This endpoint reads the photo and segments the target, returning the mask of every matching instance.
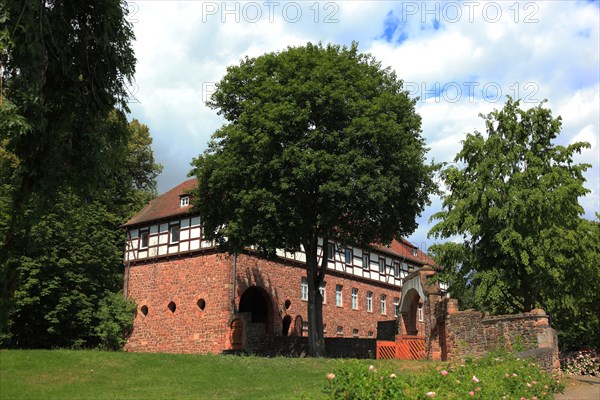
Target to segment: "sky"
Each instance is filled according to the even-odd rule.
[[[226,72],[227,66],[239,64],[241,59],[284,50],[288,47],[320,42],[347,45],[357,41],[361,52],[372,54],[385,67],[391,67],[402,80],[411,97],[417,98],[416,111],[422,116],[422,134],[429,148],[428,159],[452,163],[467,133],[486,131],[480,115],[503,107],[507,95],[520,99],[523,108],[536,107],[544,100],[554,115],[562,117],[562,132],[555,142],[563,145],[584,140],[592,146],[576,157],[574,161],[593,165],[586,173],[588,195],[579,200],[590,220],[600,209],[600,130],[600,1],[594,1],[386,1],[164,1],[128,0],[129,16],[136,38],[133,46],[137,60],[135,80],[129,88],[130,119],[136,118],[151,129],[155,159],[165,167],[157,180],[160,194],[186,180],[191,161],[205,150],[213,132],[224,124],[224,120],[204,104]],[[419,227],[408,239],[424,251],[439,239],[427,238],[431,215],[441,209],[441,199],[435,195],[418,220]]]

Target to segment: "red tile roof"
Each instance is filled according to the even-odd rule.
[[[180,207],[180,196],[186,194],[196,186],[197,182],[197,178],[191,178],[165,193],[152,200],[138,213],[127,222],[124,227],[136,225],[152,221],[164,219],[191,212],[192,205]],[[373,244],[374,248],[388,254],[402,258],[421,264],[436,265],[432,259],[404,238],[398,240],[394,239],[389,246],[378,244]],[[415,250],[415,255],[412,254]]]
[[[190,212],[192,205],[181,207],[180,204],[180,196],[186,194],[191,190],[196,187],[197,182],[197,178],[191,178],[165,193],[152,200],[138,213],[127,222],[124,227],[162,219]]]

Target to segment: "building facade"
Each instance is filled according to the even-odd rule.
[[[244,350],[249,348],[253,338],[269,335],[306,336],[308,288],[306,280],[305,259],[303,252],[291,253],[280,251],[276,260],[264,259],[250,249],[238,255],[217,252],[214,244],[204,238],[200,216],[193,212],[188,192],[196,186],[196,180],[190,179],[152,201],[124,225],[126,237],[124,292],[139,305],[132,333],[125,347],[127,351],[190,353],[220,353],[226,350]],[[369,249],[342,246],[333,241],[319,247],[328,258],[328,270],[321,291],[323,295],[323,319],[326,337],[355,338],[376,338],[378,321],[396,320],[399,311],[403,279],[412,271],[434,262],[408,241],[395,239],[389,246],[374,245]],[[416,318],[408,334],[424,334],[423,313],[418,310],[422,302],[412,301]]]

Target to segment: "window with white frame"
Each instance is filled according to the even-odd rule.
[[[350,265],[352,265],[353,259],[353,253],[351,248],[346,248],[345,251],[345,264]]]
[[[359,330],[355,328],[353,330],[353,337],[357,338],[358,336],[359,338]]]
[[[334,244],[330,242],[329,242],[327,246],[327,256],[328,260],[335,260],[334,248]]]
[[[380,312],[383,316],[384,315],[387,313],[386,306],[386,295],[382,294],[380,297]]]
[[[393,303],[394,307],[394,316],[397,317],[398,317],[399,313],[399,299],[398,297],[394,297]]]
[[[385,274],[385,258],[380,258],[379,261],[379,270],[380,274]]]
[[[417,317],[418,321],[422,322],[423,320],[423,305],[421,302],[417,307]]]
[[[149,234],[148,230],[142,230],[144,231],[140,231],[140,238],[139,243],[140,243],[139,247],[140,249],[144,249],[148,247],[149,241]]]
[[[189,205],[189,201],[190,199],[188,195],[182,195],[180,198],[180,207],[184,207]]]
[[[175,243],[179,242],[179,238],[180,228],[179,224],[175,224],[177,225],[170,225],[169,229],[170,243]]]
[[[367,252],[363,253],[363,269],[365,270],[369,270],[370,268],[370,258],[369,253],[365,253]]]
[[[308,300],[308,284],[306,276],[301,279],[301,300]]]
[[[351,300],[352,304],[352,309],[358,309],[358,289],[356,288],[352,288],[352,296]]]
[[[373,293],[369,291],[368,291],[366,295],[366,306],[367,312],[372,312],[372,308],[373,304],[372,303]]]
[[[336,306],[341,307],[343,306],[342,289],[342,285],[336,285]]]
[[[325,304],[326,302],[326,282],[322,282],[319,287],[319,291],[322,297],[322,303]]]
[[[400,273],[400,264],[398,262],[394,262],[393,266],[394,268],[394,275],[397,279],[399,277]]]

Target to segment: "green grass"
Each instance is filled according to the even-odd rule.
[[[237,356],[150,354],[116,352],[60,350],[0,350],[0,399],[189,399],[322,399],[326,373],[339,368],[344,361],[333,359],[264,358]],[[405,373],[413,373],[428,367],[431,363],[408,361],[387,361],[361,360],[364,365],[386,366]]]

